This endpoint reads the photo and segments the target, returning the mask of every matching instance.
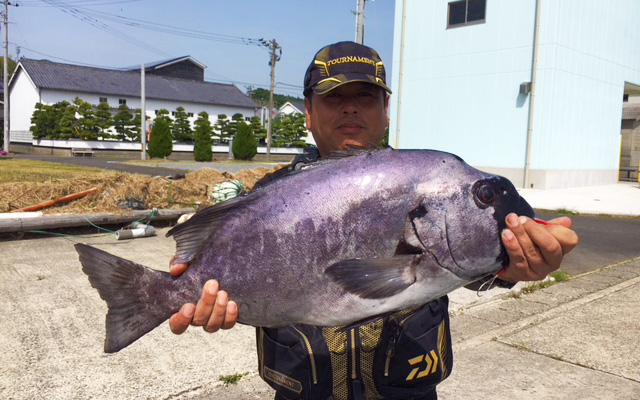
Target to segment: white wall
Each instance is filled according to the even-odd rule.
[[[40,101],[39,91],[20,67],[16,76],[14,76],[10,94],[10,127],[11,131],[28,132],[31,125],[31,117],[35,108],[35,104]]]
[[[396,4],[391,111],[391,134],[399,148],[434,148],[456,153],[473,165],[504,174],[516,183],[522,184],[528,131],[530,96],[518,93],[520,83],[531,80],[536,3],[540,5],[539,51],[531,153],[531,181],[536,189],[612,183],[616,181],[620,152],[620,130],[624,82],[640,84],[640,25],[636,21],[640,13],[640,0],[618,0],[610,2],[593,0],[487,0],[486,22],[476,25],[447,29],[448,0],[397,0]],[[406,4],[404,27],[402,17],[403,3]],[[404,28],[404,44],[400,40]]]

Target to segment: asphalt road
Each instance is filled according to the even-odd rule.
[[[579,234],[580,244],[565,259],[562,266],[562,270],[574,275],[594,270],[603,266],[625,261],[640,256],[640,218],[605,217],[582,215],[571,216],[574,223],[573,228]],[[542,219],[548,220],[561,215],[542,212],[536,212],[537,216]]]
[[[571,217],[574,222],[574,227],[580,238],[580,245],[564,259],[562,269],[572,275],[575,275],[634,258],[640,256],[640,218],[627,218],[577,215]],[[15,158],[27,158],[95,167],[99,168],[152,175],[171,175],[205,167],[234,172],[242,168],[252,168],[267,165],[263,163],[248,163],[244,164],[235,162],[229,163],[220,162],[212,163],[186,163],[168,162],[166,167],[160,167],[155,163],[153,167],[126,163],[132,159],[111,159],[88,157],[64,157],[48,155],[20,154],[15,154]],[[537,212],[538,217],[547,220],[560,215],[543,212]]]

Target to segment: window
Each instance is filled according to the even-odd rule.
[[[629,98],[629,95],[627,94],[623,94],[623,102],[628,102]]]
[[[119,99],[119,103],[120,105],[125,104],[126,104],[126,99]]]
[[[189,112],[188,115],[188,117],[192,117],[195,115],[191,112]]]
[[[99,97],[99,102],[101,103],[105,103],[107,102],[107,98],[105,97]]]
[[[460,1],[449,2],[448,17],[448,28],[458,27],[477,24],[485,22],[486,6],[486,0],[464,0]]]

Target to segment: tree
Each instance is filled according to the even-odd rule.
[[[78,121],[76,115],[76,106],[65,101],[60,103],[60,118],[58,122],[58,132],[57,136],[61,138],[77,138],[79,133]]]
[[[270,91],[268,89],[259,88],[249,91],[247,94],[262,107],[269,107],[269,95]],[[304,101],[304,99],[296,97],[278,94],[274,93],[274,108],[278,109],[288,101],[293,101],[300,102]]]
[[[213,130],[210,122],[208,113],[204,111],[198,114],[198,118],[195,122],[195,131],[194,135],[195,139],[194,148],[194,157],[195,161],[212,161],[212,136]]]
[[[176,108],[175,119],[173,123],[172,133],[174,138],[177,142],[181,142],[192,143],[194,139],[193,134],[193,129],[191,128],[191,124],[188,119],[188,115],[183,107],[180,106]]]
[[[308,134],[306,127],[306,119],[303,114],[295,113],[293,114],[279,114],[274,118],[273,141],[273,146],[278,147],[288,146],[303,147],[307,145],[304,139]]]
[[[228,134],[229,125],[229,121],[227,115],[223,114],[219,114],[216,121],[214,125],[214,130],[217,136],[220,143],[228,143],[229,133]]]
[[[245,121],[245,120],[244,116],[240,113],[235,113],[231,118],[231,120],[228,125],[227,130],[229,139],[233,139],[237,133],[238,127],[239,124]]]
[[[250,126],[244,122],[239,122],[237,126],[237,132],[234,140],[232,144],[232,149],[235,159],[246,160],[251,160],[257,153],[257,141],[253,134]]]
[[[46,137],[50,137],[51,133],[55,130],[55,126],[54,121],[52,117],[53,113],[50,105],[43,104],[38,102],[36,103],[34,111],[31,118],[31,124],[30,130],[34,138],[38,139]]]
[[[266,139],[267,133],[267,128],[263,126],[260,117],[256,116],[252,116],[250,120],[250,124],[255,137],[260,142],[261,139]]]
[[[15,71],[17,65],[16,61],[15,61],[9,57],[7,61],[8,65],[9,77],[11,77]],[[0,76],[4,77],[4,57],[0,57]]]
[[[165,109],[159,110],[152,127],[148,150],[149,154],[152,158],[165,158],[172,153],[171,122],[171,118],[169,116],[169,111]]]
[[[135,137],[134,130],[134,117],[130,110],[126,104],[119,104],[118,111],[113,118],[113,122],[114,128],[117,133],[117,137],[119,140],[126,141],[130,140]]]
[[[112,136],[108,131],[114,123],[108,102],[100,102],[97,106],[94,114],[97,128],[98,128],[98,136],[105,139],[107,138],[111,138]]]
[[[135,109],[135,116],[134,116],[132,124],[133,124],[132,131],[132,140],[137,141],[141,141],[141,116],[142,112],[140,108]],[[151,118],[147,115],[145,115],[146,120],[148,120]],[[148,128],[146,132],[148,136]]]
[[[78,133],[78,138],[85,140],[97,140],[99,128],[96,121],[93,106],[87,102],[78,97],[76,97],[73,102],[76,106],[76,110],[80,117],[77,119]]]

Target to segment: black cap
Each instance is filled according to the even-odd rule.
[[[310,97],[313,92],[320,95],[328,92],[341,85],[352,82],[364,82],[376,85],[391,93],[390,89],[386,84],[386,78],[384,64],[375,50],[369,47],[350,41],[346,41],[329,45],[318,51],[307,69],[304,80],[304,97]]]

